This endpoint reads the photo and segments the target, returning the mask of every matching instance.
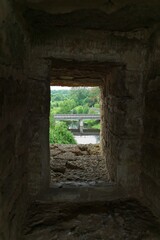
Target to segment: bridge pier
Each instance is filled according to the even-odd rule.
[[[81,134],[83,134],[84,124],[83,123],[83,119],[80,119],[79,122],[79,130]]]

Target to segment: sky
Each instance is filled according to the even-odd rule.
[[[71,89],[71,87],[67,87],[55,86],[51,86],[50,89],[53,90],[67,90]]]

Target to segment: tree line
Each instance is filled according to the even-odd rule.
[[[69,144],[75,144],[76,142],[72,133],[68,130],[68,126],[69,122],[57,122],[55,123],[54,119],[54,115],[57,114],[98,114],[100,110],[100,89],[97,87],[88,88],[84,87],[75,87],[68,90],[51,90],[50,107],[50,143]],[[85,124],[90,128],[100,128],[100,124],[98,121],[94,120],[85,120]]]

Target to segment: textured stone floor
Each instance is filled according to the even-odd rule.
[[[149,210],[136,201],[131,199],[132,200],[118,200],[109,202],[67,203],[34,203],[30,208],[24,231],[24,236],[23,240],[160,240],[160,226]]]
[[[64,182],[88,182],[95,183],[95,184],[99,182],[108,182],[108,172],[106,166],[105,159],[101,156],[100,152],[100,148],[98,144],[89,144],[87,145],[51,145],[50,148],[50,159],[51,179],[51,183]]]

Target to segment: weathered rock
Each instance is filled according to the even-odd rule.
[[[79,0],[73,1],[59,0],[0,0],[0,7],[0,239],[7,240],[21,240],[21,229],[27,209],[32,199],[36,199],[40,192],[44,193],[50,182],[49,166],[49,118],[50,84],[64,86],[101,86],[101,148],[107,163],[107,171],[102,159],[95,155],[95,160],[86,155],[86,160],[83,165],[85,171],[66,169],[65,173],[51,171],[52,181],[66,180],[66,176],[74,181],[78,179],[85,181],[92,179],[95,181],[109,179],[115,182],[125,190],[128,194],[145,200],[160,217],[160,103],[160,5],[160,0],[107,0]],[[104,239],[108,238],[121,240],[134,239],[156,239],[152,228],[149,233],[147,228],[149,221],[146,217],[142,222],[133,217],[135,212],[127,213],[130,208],[127,204],[123,217],[125,223],[119,219],[115,221],[113,212],[105,218],[106,223],[102,222],[99,229],[92,229],[84,223],[90,220],[92,225],[92,219],[87,218],[81,213],[80,219],[83,219],[83,228],[69,229],[64,234],[60,224],[57,232],[53,229],[64,217],[59,210],[58,217],[50,229],[49,224],[53,223],[54,214],[45,222],[45,217],[40,218],[32,211],[37,221],[31,229],[29,239],[43,238],[47,236],[46,230],[50,238],[66,239]],[[76,146],[77,161],[84,157]],[[68,159],[65,155],[64,164],[57,164],[57,168],[64,167]],[[97,154],[97,150],[90,149],[90,153]],[[142,216],[143,212],[139,211],[136,216]],[[51,213],[49,205],[46,215]],[[94,226],[96,216],[92,215]],[[87,151],[83,145],[83,152]],[[60,148],[56,146],[56,152]]]
[[[159,224],[148,209],[142,206],[137,202],[133,200],[126,200],[124,201],[105,202],[81,203],[68,203],[40,204],[38,203],[31,206],[28,216],[23,240],[44,239],[44,237],[49,240],[53,239],[64,240],[80,240],[84,239],[91,240],[107,239],[112,240],[160,240],[160,228]],[[114,216],[118,214],[118,218]]]
[[[53,156],[57,156],[61,153],[62,154],[61,150],[60,150],[57,148],[53,149],[54,150],[50,149],[50,154]]]
[[[105,160],[101,155],[97,155],[94,153],[98,153],[100,152],[99,145],[84,145],[86,146],[80,145],[76,145],[78,146],[72,145],[60,145],[59,144],[58,149],[61,149],[62,153],[58,153],[56,156],[51,154],[54,152],[54,145],[52,145],[50,157],[51,173],[51,181],[52,183],[56,182],[75,181],[90,181],[88,182],[97,181],[103,181],[107,182],[108,180],[108,174],[106,165]],[[58,172],[53,169],[61,169],[62,174],[57,176],[55,173]],[[56,146],[55,144],[55,149],[57,149],[57,144]],[[66,168],[65,170],[64,172],[64,168]]]
[[[63,174],[65,173],[66,168],[61,166],[59,167],[52,167],[51,165],[51,170],[55,172],[59,172]]]
[[[91,155],[100,155],[100,146],[96,144],[92,145],[94,144],[90,144],[89,143],[88,147],[87,151],[88,149],[88,154]]]
[[[66,164],[66,168],[71,169],[85,170],[84,169],[84,168],[80,166],[79,167],[77,163],[76,165],[76,161],[74,165],[74,162],[67,161]]]
[[[58,154],[57,155],[53,155],[56,160],[56,158],[61,159],[66,159],[66,160],[70,159],[70,160],[75,158],[75,154],[74,153],[69,151],[67,153],[67,149],[66,148],[66,152],[62,153],[63,152],[58,152]],[[51,155],[52,157],[52,152]]]

